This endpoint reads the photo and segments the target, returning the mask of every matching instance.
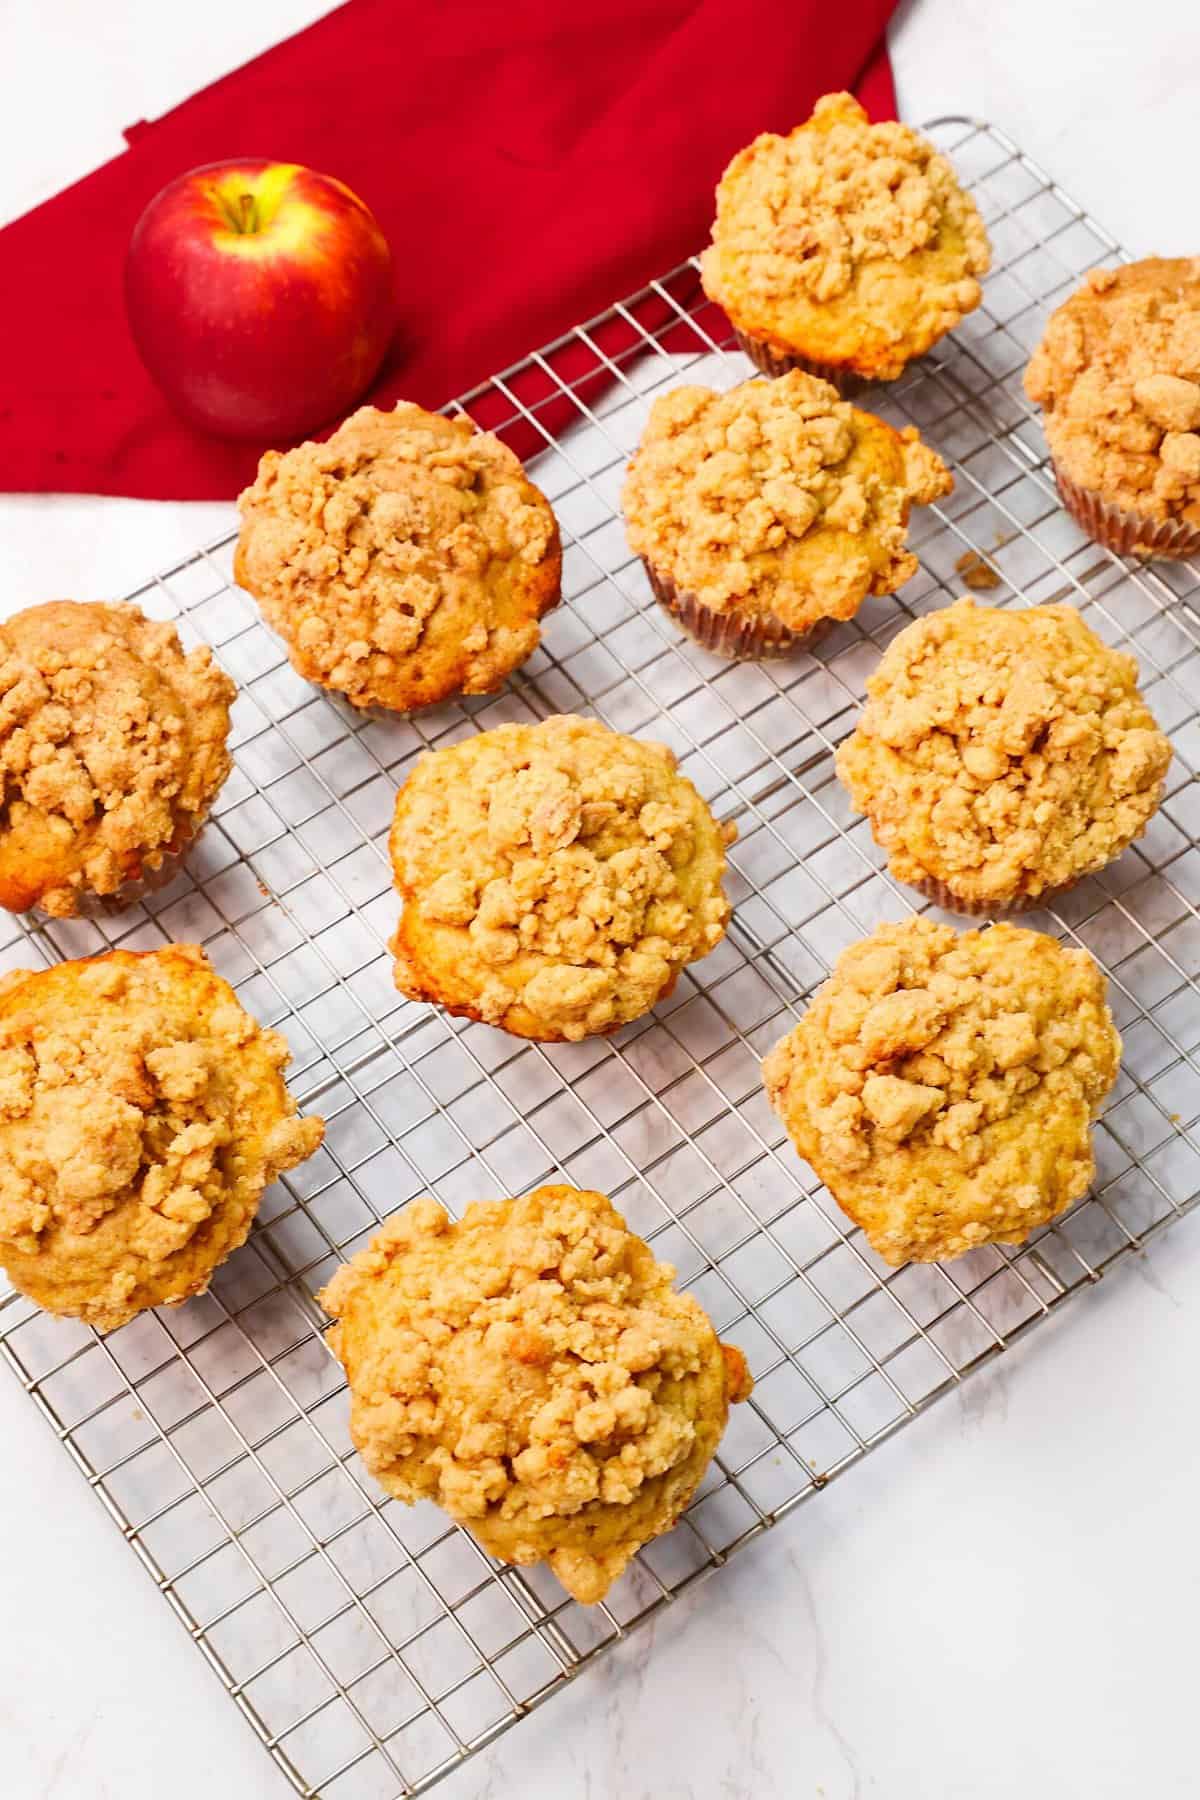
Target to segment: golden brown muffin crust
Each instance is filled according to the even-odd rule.
[[[965,599],[916,621],[895,638],[867,685],[868,701],[854,733],[837,751],[837,769],[857,809],[866,814],[898,880],[944,882],[963,901],[1009,903],[1069,884],[1109,863],[1145,830],[1160,801],[1172,750],[1138,691],[1136,661],[1104,645],[1069,604],[1025,609],[987,609]]]
[[[234,576],[258,601],[269,623],[280,633],[299,674],[344,693],[356,705],[413,710],[458,693],[488,693],[533,652],[539,640],[539,619],[560,599],[561,549],[550,503],[526,478],[518,458],[492,434],[477,432],[467,418],[448,419],[403,402],[389,414],[364,406],[325,441],[263,456],[256,482],[238,498],[243,520]]]
[[[1024,377],[1028,397],[1043,408],[1045,433],[1054,458],[1073,482],[1128,511],[1156,521],[1178,520],[1200,527],[1200,258],[1148,258],[1115,270],[1091,270],[1082,287],[1053,313]]]
[[[284,1038],[259,1027],[196,947],[177,945],[147,954],[118,951],[36,972],[19,970],[0,981],[0,1260],[14,1284],[49,1312],[80,1317],[101,1330],[114,1330],[147,1306],[174,1305],[206,1289],[214,1268],[245,1239],[265,1187],[314,1152],[324,1136],[320,1118],[300,1119],[280,1073],[290,1056]]]
[[[986,1242],[1018,1243],[1085,1193],[1095,1169],[1089,1129],[1116,1077],[1121,1046],[1106,1003],[1104,976],[1088,952],[1006,923],[958,934],[950,926],[918,918],[883,926],[843,953],[798,1024],[763,1061],[765,1088],[797,1148],[885,1262],[952,1258]]]
[[[389,850],[403,910],[392,945],[399,991],[526,1037],[569,1040],[611,1030],[642,1015],[672,988],[681,967],[710,951],[723,935],[730,910],[720,885],[731,828],[719,826],[667,747],[622,736],[594,720],[562,715],[531,726],[510,724],[421,757],[398,794]]]
[[[673,1289],[674,1269],[659,1262],[602,1195],[556,1185],[515,1200],[472,1203],[456,1225],[433,1199],[417,1200],[387,1222],[365,1250],[339,1271],[320,1298],[338,1320],[327,1339],[346,1369],[351,1395],[351,1435],[368,1468],[388,1492],[409,1503],[431,1498],[472,1531],[490,1555],[521,1566],[546,1561],[576,1600],[597,1602],[643,1544],[671,1527],[688,1503],[720,1439],[730,1403],[747,1398],[751,1385],[743,1356],[722,1344],[696,1300]]]
[[[981,302],[979,281],[991,262],[987,237],[973,200],[963,192],[949,163],[920,134],[896,122],[871,123],[854,97],[840,92],[818,100],[812,117],[785,137],[765,132],[733,159],[719,182],[712,242],[701,260],[703,287],[739,328],[772,344],[876,378],[892,379]]]
[[[232,767],[226,744],[235,687],[203,647],[184,653],[172,624],[148,620],[135,606],[57,601],[22,610],[0,624],[0,905],[15,912],[37,905],[55,916],[70,916],[85,893],[113,894],[128,880],[161,866],[165,856],[193,835]]]
[[[775,381],[752,380],[722,394],[698,385],[675,388],[655,401],[640,445],[629,466],[622,498],[630,546],[655,569],[712,610],[770,613],[792,629],[803,629],[823,618],[849,618],[868,593],[891,593],[917,570],[917,559],[904,548],[910,503],[927,503],[951,490],[954,481],[943,463],[910,426],[902,433],[840,399],[831,384],[794,370]]]

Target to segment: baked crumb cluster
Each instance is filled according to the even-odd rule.
[[[712,243],[701,260],[705,291],[747,329],[833,360],[848,360],[880,379],[892,378],[981,302],[980,276],[990,265],[990,247],[975,204],[960,186],[949,162],[913,129],[895,122],[870,123],[861,105],[846,92],[819,99],[811,119],[785,136],[765,132],[733,159],[719,183]]]
[[[196,829],[232,766],[226,744],[234,685],[216,666],[207,647],[184,653],[173,625],[149,620],[134,606],[59,601],[28,609],[0,624],[0,904],[17,911],[37,904],[56,916],[73,915],[83,892],[109,895],[147,868],[152,868]]]
[[[428,999],[528,1037],[579,1039],[638,1017],[670,989],[682,965],[708,952],[722,937],[730,911],[720,886],[727,838],[666,747],[623,737],[594,721],[563,715],[534,726],[509,724],[421,758],[399,793],[390,844],[396,883],[405,904],[393,945],[396,985],[412,998]]]
[[[468,419],[448,419],[404,402],[388,413],[364,406],[325,441],[263,456],[255,483],[238,499],[243,521],[235,573],[288,644],[299,673],[343,692],[358,706],[375,704],[409,710],[457,692],[478,693],[491,690],[538,645],[540,616],[558,600],[561,561],[556,521],[547,500],[526,479],[518,458],[492,434],[476,431]]]
[[[762,1068],[769,1096],[798,1148],[886,1262],[952,1257],[986,1241],[1018,1242],[1085,1192],[1094,1169],[1088,1128],[1116,1076],[1121,1046],[1105,1001],[1104,977],[1087,951],[1066,949],[1048,936],[1004,924],[959,934],[946,925],[919,918],[883,927],[844,952],[797,1027],[767,1057]]]
[[[197,949],[177,946],[144,955],[120,952],[35,973],[20,970],[0,981],[0,1258],[14,1282],[48,1311],[78,1315],[103,1330],[114,1329],[146,1306],[177,1303],[204,1289],[214,1266],[244,1239],[265,1186],[316,1150],[324,1131],[319,1118],[299,1119],[280,1074],[291,1054],[283,1037],[259,1027]]]
[[[772,613],[793,628],[823,617],[848,618],[868,592],[891,592],[916,571],[917,559],[904,548],[910,503],[928,503],[951,490],[953,477],[910,426],[901,434],[841,400],[831,384],[794,370],[774,382],[750,381],[722,394],[697,385],[676,388],[655,400],[639,449],[630,462],[622,500],[631,547],[654,568],[714,611],[742,608]]]
[[[1071,480],[1121,507],[1154,520],[1179,519],[1200,526],[1200,259],[1150,259],[1119,269],[1091,270],[1082,288],[1055,311],[1026,372],[1025,385],[1030,398],[1043,407],[1046,437],[1055,457]]]
[[[408,1502],[431,1498],[470,1528],[490,1554],[521,1565],[545,1560],[577,1600],[598,1601],[640,1546],[672,1525],[694,1490],[724,1428],[728,1403],[745,1397],[751,1387],[741,1352],[722,1346],[697,1302],[672,1290],[673,1269],[659,1262],[601,1194],[549,1186],[518,1200],[473,1203],[456,1225],[431,1198],[416,1201],[386,1223],[367,1249],[339,1271],[320,1298],[338,1323],[328,1336],[350,1379],[352,1436],[368,1468],[389,1492]]]
[[[868,815],[878,841],[888,849],[891,871],[902,881],[945,881],[963,900],[1005,902],[1061,887],[1107,864],[1144,831],[1161,798],[1172,749],[1137,690],[1137,662],[1103,644],[1070,605],[991,610],[965,599],[916,621],[894,639],[867,685],[868,700],[853,734],[839,749],[836,765],[856,807]]]

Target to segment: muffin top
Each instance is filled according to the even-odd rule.
[[[1107,1006],[1103,974],[1086,950],[1066,949],[1047,935],[1005,924],[959,934],[947,925],[916,918],[882,927],[844,952],[798,1024],[763,1061],[766,1090],[797,1148],[887,1263],[957,1256],[986,1241],[1018,1242],[1083,1194],[1093,1174],[1090,1124],[1116,1077],[1121,1046]]]
[[[327,1335],[350,1380],[352,1437],[368,1468],[389,1492],[410,1503],[430,1498],[471,1529],[491,1554],[518,1565],[546,1561],[576,1600],[598,1602],[642,1544],[668,1528],[687,1504],[721,1436],[730,1402],[745,1399],[751,1387],[742,1353],[721,1343],[697,1301],[672,1289],[674,1269],[659,1262],[602,1195],[561,1186],[540,1189],[522,1199],[472,1203],[456,1225],[433,1199],[419,1199],[387,1222],[368,1247],[338,1272],[320,1298],[339,1322]]]
[[[0,814],[0,905],[15,912],[39,905],[54,916],[72,915],[83,893],[110,894],[146,869],[155,869],[205,814],[232,767],[226,744],[234,685],[216,666],[207,647],[184,653],[173,625],[149,620],[133,605],[56,601],[26,609],[0,623],[0,769],[4,801]]]
[[[178,1303],[205,1289],[215,1266],[245,1238],[264,1188],[280,1173],[311,1155],[323,1138],[321,1119],[300,1119],[280,1073],[290,1054],[282,1036],[260,1028],[196,947],[177,945],[145,954],[117,951],[35,972],[18,971],[0,979],[0,1260],[15,1285],[49,1312],[79,1316],[103,1331],[118,1328],[144,1307]]]
[[[1026,393],[1043,408],[1045,433],[1055,459],[1069,479],[1121,508],[1157,521],[1176,519],[1200,526],[1200,259],[1149,258],[1120,268],[1091,270],[1081,288],[1053,313],[1025,374]]]
[[[811,118],[786,136],[764,133],[732,159],[717,188],[717,217],[701,265],[704,289],[741,329],[780,345],[879,379],[892,379],[981,302],[979,276],[989,268],[990,248],[976,205],[960,187],[949,162],[915,131],[894,121],[872,124],[854,97],[840,92],[819,99]]]
[[[491,433],[478,432],[467,418],[448,419],[403,402],[388,413],[364,406],[325,441],[263,455],[256,482],[238,498],[243,521],[234,576],[259,601],[265,616],[287,643],[294,667],[305,677],[343,692],[356,705],[413,710],[458,693],[487,693],[528,657],[539,641],[539,619],[560,597],[561,554],[556,520],[547,499],[526,478],[518,458]]]
[[[1069,604],[1023,609],[986,609],[966,598],[916,621],[895,637],[866,686],[869,698],[855,731],[839,748],[836,765],[857,809],[867,814],[898,880],[944,882],[964,901],[1004,903],[1060,887],[1106,865],[1145,829],[1160,801],[1172,750],[1138,691],[1135,659],[1105,646]]]
[[[631,547],[655,569],[712,610],[773,614],[794,630],[853,614],[866,595],[892,592],[917,570],[917,559],[904,548],[910,503],[927,503],[951,490],[954,481],[940,458],[922,443],[913,426],[902,433],[840,399],[830,383],[793,370],[775,381],[751,380],[723,394],[697,385],[676,388],[655,400],[638,450],[630,462],[622,497]]]
[[[535,725],[509,724],[421,757],[398,794],[390,845],[396,885],[405,903],[393,943],[396,983],[402,992],[530,1038],[575,1040],[639,1017],[670,989],[683,965],[710,951],[723,935],[730,911],[720,885],[731,828],[719,826],[667,747],[622,736],[594,720],[560,715]]]

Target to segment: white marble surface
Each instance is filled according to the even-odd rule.
[[[1193,1371],[1200,1363],[1200,1230],[1194,1221],[1178,1227],[857,1468],[446,1785],[455,1800],[522,1794],[530,1800],[769,1800],[990,1800],[1195,1795],[1192,1610],[1200,1600],[1193,1524],[1200,1502]],[[0,1378],[0,1608],[0,1792],[9,1800],[275,1799],[288,1791],[26,1399]],[[900,16],[893,44],[904,117],[970,110],[999,122],[1136,251],[1196,249],[1191,169],[1200,51],[1193,0],[916,0]],[[194,9],[148,0],[4,0],[0,7],[0,218],[12,216],[112,153],[125,122],[153,114],[325,8],[302,0],[211,0]],[[0,497],[0,593],[4,610],[50,594],[116,592],[220,527],[222,509]]]

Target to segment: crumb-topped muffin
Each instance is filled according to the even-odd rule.
[[[1012,911],[1035,907],[1117,857],[1145,830],[1160,801],[1172,750],[1137,689],[1137,662],[1103,643],[1069,604],[1022,609],[989,609],[964,599],[914,622],[892,641],[867,686],[868,700],[857,727],[836,753],[838,773],[888,855],[891,872],[949,908],[970,912]]]
[[[952,490],[953,478],[912,426],[901,432],[841,399],[830,384],[795,369],[775,382],[751,380],[723,394],[698,385],[676,388],[655,400],[639,447],[629,465],[622,498],[630,546],[641,556],[659,601],[708,649],[749,657],[797,648],[824,621],[850,618],[867,595],[891,593],[916,571],[918,561],[905,547],[910,506],[928,503]]]
[[[48,1312],[79,1317],[101,1330],[116,1329],[146,1307],[177,1304],[206,1289],[214,1268],[245,1239],[265,1187],[314,1152],[324,1136],[320,1118],[300,1119],[281,1075],[290,1053],[283,1037],[259,1027],[196,947],[177,945],[145,954],[119,951],[34,972],[20,970],[0,979],[0,1262],[15,1285]]]
[[[810,119],[786,136],[766,132],[734,157],[718,183],[712,241],[700,264],[705,293],[726,311],[742,349],[769,375],[800,366],[837,382],[893,379],[981,302],[979,278],[990,265],[990,246],[975,203],[961,188],[950,164],[920,133],[893,121],[873,123],[851,94],[837,92],[819,100]]]
[[[843,952],[800,1022],[763,1061],[766,1091],[798,1150],[882,1258],[891,1264],[952,1258],[987,1242],[1019,1243],[1083,1195],[1095,1170],[1089,1130],[1116,1078],[1121,1046],[1106,1003],[1104,975],[1086,950],[1065,948],[1048,936],[1006,924],[959,934],[946,925],[918,917],[883,927]]]
[[[608,1031],[639,1017],[672,990],[682,966],[708,953],[723,936],[731,910],[720,885],[732,827],[719,825],[666,746],[625,737],[590,719],[559,715],[535,725],[509,724],[421,757],[398,794],[389,848],[403,910],[392,944],[397,988],[408,996],[532,1039],[573,1040]]]
[[[169,879],[198,832],[231,767],[227,738],[235,687],[203,647],[184,653],[173,625],[148,619],[133,605],[55,601],[19,611],[0,624],[0,776],[4,788],[0,820],[0,905],[14,912],[37,907],[54,916],[70,916],[100,901],[111,907],[130,902],[140,890]]]
[[[430,1498],[471,1531],[491,1556],[522,1566],[545,1561],[577,1601],[598,1602],[642,1545],[671,1528],[690,1500],[720,1440],[730,1404],[748,1397],[751,1383],[742,1352],[721,1343],[698,1302],[673,1288],[674,1269],[661,1263],[602,1195],[558,1185],[515,1200],[472,1203],[456,1225],[433,1199],[417,1200],[387,1222],[368,1247],[338,1272],[320,1298],[337,1320],[327,1339],[346,1369],[351,1392],[351,1435],[367,1467],[389,1493],[410,1504]]]
[[[527,478],[517,457],[494,434],[477,431],[466,418],[450,419],[402,402],[391,413],[364,406],[326,440],[263,456],[256,481],[238,499],[243,522],[235,560],[235,579],[256,598],[302,676],[344,693],[353,704],[410,711],[456,695],[490,692],[538,646],[540,618],[560,599],[561,549],[551,504]]]
[[[1062,500],[1088,533],[1118,552],[1186,556],[1200,551],[1200,258],[1149,258],[1120,268],[1091,270],[1080,289],[1053,313],[1025,373],[1025,389],[1040,407]]]

